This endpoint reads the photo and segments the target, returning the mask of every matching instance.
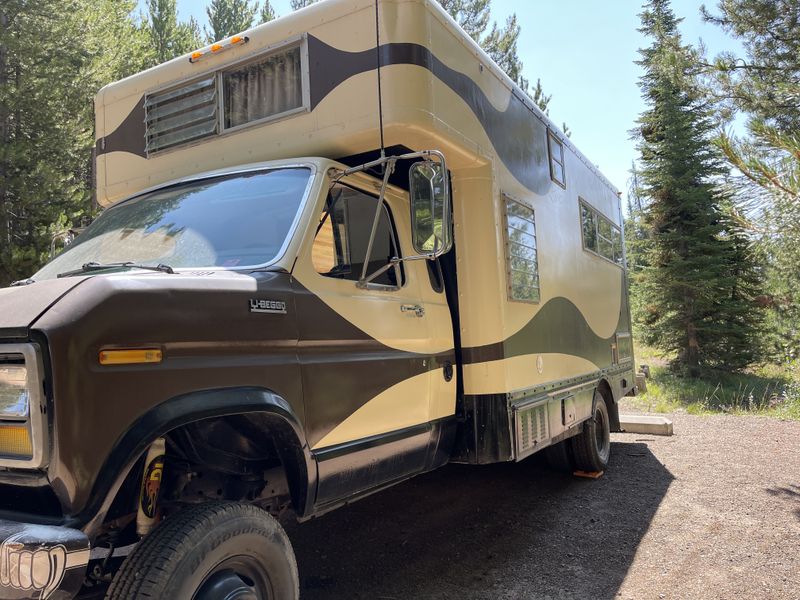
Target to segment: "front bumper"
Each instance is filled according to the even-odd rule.
[[[33,525],[4,520],[0,520],[0,597],[4,600],[65,600],[73,598],[78,592],[83,582],[90,556],[90,544],[88,538],[80,531],[63,527]]]

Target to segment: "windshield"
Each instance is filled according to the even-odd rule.
[[[285,168],[249,173],[229,175],[190,182],[147,193],[110,208],[100,216],[64,251],[33,276],[34,280],[55,278],[58,274],[77,269],[90,262],[103,264],[129,262],[150,265],[164,264],[174,268],[244,267],[262,265],[276,258],[289,234],[303,200],[311,175],[309,168]]]

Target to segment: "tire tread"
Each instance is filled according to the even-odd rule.
[[[197,536],[207,533],[221,522],[238,517],[251,517],[261,523],[250,525],[244,523],[236,533],[262,533],[267,529],[271,535],[278,534],[285,535],[277,521],[264,511],[254,506],[234,503],[206,503],[187,507],[166,519],[152,532],[144,538],[125,560],[113,580],[106,595],[106,600],[124,600],[144,598],[160,598],[173,572],[160,566],[168,563],[177,556],[184,556],[196,546]],[[294,556],[290,551],[290,559],[296,574],[296,562]]]

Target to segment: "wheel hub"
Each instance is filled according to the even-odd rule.
[[[194,596],[194,600],[267,600],[270,596],[266,590],[259,590],[257,585],[250,578],[231,569],[224,569],[213,572],[203,583],[200,588]]]

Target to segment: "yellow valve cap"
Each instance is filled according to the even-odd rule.
[[[160,363],[163,357],[162,350],[155,348],[147,348],[143,349],[117,349],[101,350],[99,354],[99,363],[102,365],[120,365],[131,364]]]
[[[32,441],[28,425],[25,423],[2,423],[0,426],[0,455],[15,458],[31,458],[33,454]]]

